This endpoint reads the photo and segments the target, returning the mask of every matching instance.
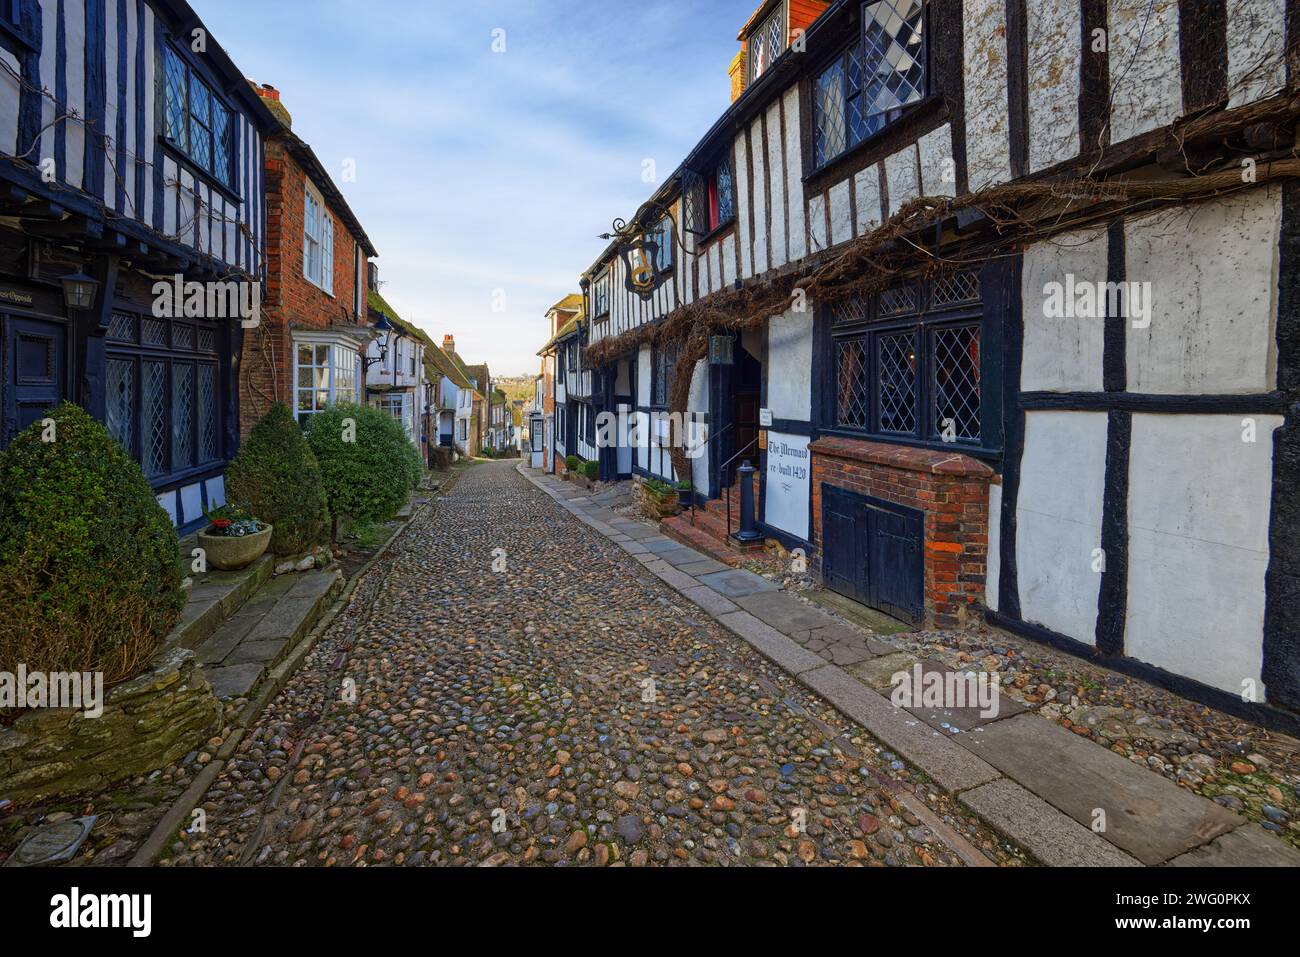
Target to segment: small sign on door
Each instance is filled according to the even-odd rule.
[[[771,410],[767,408],[760,408],[759,413],[759,425],[765,428],[769,428],[772,426],[773,418]]]

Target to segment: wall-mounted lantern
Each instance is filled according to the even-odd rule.
[[[92,308],[100,285],[99,281],[79,271],[61,278],[61,282],[63,289],[65,304],[69,310],[87,310]]]

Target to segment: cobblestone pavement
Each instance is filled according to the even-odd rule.
[[[245,738],[203,801],[207,829],[182,836],[165,853],[162,864],[378,865],[556,863],[595,864],[788,864],[961,865],[957,841],[945,841],[923,821],[952,830],[999,864],[1023,859],[815,696],[664,586],[621,550],[583,526],[517,474],[512,463],[491,463],[466,471],[452,491],[420,515],[382,563],[362,580],[351,603]]]

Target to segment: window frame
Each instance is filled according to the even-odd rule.
[[[293,360],[292,386],[294,399],[292,409],[296,420],[305,428],[313,416],[335,405],[342,403],[359,404],[363,399],[364,387],[361,359],[355,347],[348,342],[332,338],[303,336],[292,338]],[[301,369],[328,370],[328,383],[323,389],[317,385],[301,386]],[[313,361],[307,365],[302,364],[301,350],[305,348],[311,348]],[[317,348],[327,348],[327,364],[323,365],[317,361]],[[312,408],[306,409],[301,406],[303,392],[312,394]],[[339,378],[344,373],[353,381],[350,389]],[[328,394],[324,405],[318,405],[319,394],[323,391]],[[350,359],[351,369],[344,367]]]
[[[601,275],[593,280],[591,299],[593,315],[593,321],[607,318],[611,312],[610,292],[611,288],[610,272],[607,268],[602,271]]]
[[[867,134],[857,143],[848,144],[848,117],[849,99],[847,95],[849,57],[855,48],[861,51],[864,83],[868,68],[865,58],[865,9],[878,0],[866,0],[861,5],[863,15],[856,37],[819,64],[808,76],[809,92],[808,102],[810,120],[805,157],[807,173],[805,179],[815,177],[844,159],[862,150],[937,98],[931,51],[931,2],[922,0],[922,62],[924,73],[924,90],[920,99],[898,108],[897,115],[890,119],[888,114],[875,114],[887,117],[880,128]],[[845,132],[845,146],[838,152],[818,160],[818,124],[821,113],[818,94],[821,78],[837,65],[841,69],[841,96],[842,120]],[[859,95],[865,95],[865,86]]]
[[[895,314],[881,314],[881,294],[872,294],[858,316],[837,321],[835,313],[846,305],[825,307],[829,347],[828,401],[824,418],[824,433],[859,439],[965,453],[979,457],[998,458],[1002,452],[1002,402],[998,351],[1001,340],[1001,318],[986,298],[934,304],[934,281],[911,279],[899,286],[910,285],[919,291],[916,308]],[[939,332],[974,327],[978,333],[979,365],[979,438],[943,442],[938,420],[937,355],[935,340]],[[882,429],[880,393],[880,339],[909,332],[916,357],[912,391],[915,425],[910,433]],[[839,344],[854,341],[864,343],[866,364],[865,427],[840,423]],[[956,272],[972,272],[980,278],[981,292],[988,288],[988,279],[980,267]]]
[[[654,267],[658,275],[664,275],[673,272],[675,265],[675,241],[673,220],[671,216],[665,215],[647,232],[646,237],[656,243],[657,247]]]
[[[333,299],[334,265],[333,261],[335,224],[333,216],[320,191],[308,180],[304,180],[304,208],[303,277]],[[311,253],[313,249],[310,244],[314,244],[317,259],[315,276],[312,272]],[[309,210],[313,205],[316,209],[315,220],[315,235],[311,234],[312,219],[309,215]]]
[[[756,26],[746,38],[746,90],[769,71],[789,45],[788,5],[786,0],[781,0],[777,7]],[[778,21],[778,44],[776,50],[760,70],[757,65],[758,59],[753,55],[754,41],[764,37],[773,21]]]
[[[650,384],[648,409],[657,411],[669,409],[672,390],[675,380],[677,359],[680,354],[680,346],[676,342],[666,349],[661,343],[654,343],[651,347]]]
[[[684,173],[682,187],[685,230],[697,236],[697,244],[704,244],[736,223],[738,205],[733,157],[729,148],[707,165],[704,173],[688,170]],[[730,190],[729,216],[723,216],[724,211],[720,181],[720,171],[726,167]],[[705,217],[701,224],[700,218],[701,214]]]
[[[188,170],[233,199],[239,199],[237,178],[235,170],[238,151],[235,117],[240,114],[229,101],[171,41],[164,41],[157,55],[156,72],[159,91],[156,119],[157,137],[165,148],[183,161]],[[174,57],[183,72],[185,88],[182,109],[186,142],[182,143],[169,134],[171,86],[168,81],[167,65],[169,57]],[[210,138],[210,163],[203,164],[191,147],[192,124],[195,120],[202,125]],[[217,142],[215,115],[218,108],[224,111],[226,119],[225,140],[226,152],[224,174],[217,170]],[[191,112],[193,83],[202,84],[210,105],[207,120],[198,119]]]

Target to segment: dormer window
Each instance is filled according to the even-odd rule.
[[[817,76],[814,91],[814,166],[821,167],[871,137],[902,116],[905,108],[924,99],[927,91],[927,53],[924,38],[924,3],[920,0],[883,0],[864,4],[862,36]]]
[[[748,52],[748,84],[752,84],[766,72],[785,48],[785,3],[779,3],[776,8],[758,27],[749,37],[747,46]]]
[[[735,217],[735,189],[730,156],[726,156],[703,172],[686,171],[683,178],[683,189],[686,230],[700,236],[708,235],[733,221]]]

